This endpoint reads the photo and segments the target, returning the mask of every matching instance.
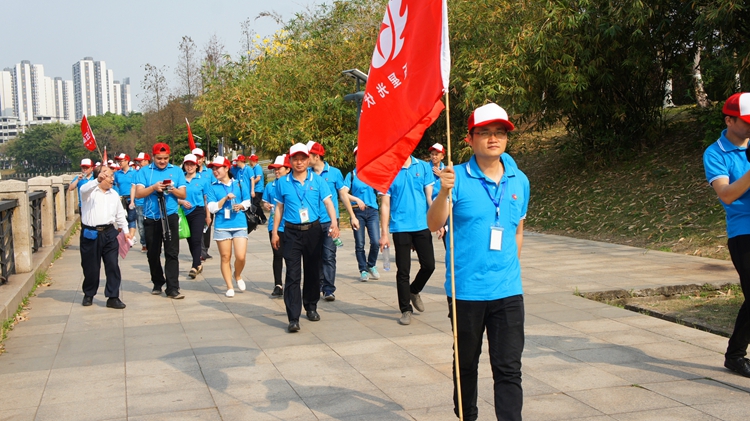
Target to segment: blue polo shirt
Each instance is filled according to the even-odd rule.
[[[115,189],[120,196],[125,196],[130,197],[131,189],[132,184],[135,180],[137,172],[131,168],[126,172],[121,169],[114,173]]]
[[[261,192],[261,194],[264,190],[264,173],[262,168],[261,165],[260,165],[256,163],[254,167],[248,169],[253,171],[253,177],[257,176],[261,176],[260,177],[259,181],[255,184],[255,192]]]
[[[364,202],[367,207],[378,209],[377,196],[374,189],[359,179],[356,174],[356,169],[346,175],[344,183],[349,189],[351,195],[358,197]],[[356,202],[351,202],[352,206],[356,206]]]
[[[193,206],[189,209],[185,209],[183,206],[183,212],[187,215],[191,213],[197,206],[203,207],[207,206],[204,197],[207,196],[210,188],[210,180],[197,171],[195,175],[191,180],[186,180],[186,190],[187,194],[186,199]]]
[[[235,179],[231,179],[229,185],[226,185],[217,180],[211,183],[207,193],[207,199],[209,203],[217,203],[231,192],[235,195],[235,203],[245,202],[250,200],[250,192],[248,187],[244,185],[240,186],[241,182]],[[214,226],[216,230],[232,230],[236,229],[247,228],[247,221],[243,212],[236,212],[232,210],[232,200],[226,200],[223,207],[215,213]],[[230,209],[229,218],[225,218],[225,209]]]
[[[76,187],[78,192],[78,205],[80,209],[81,207],[81,199],[80,190],[82,186],[88,182],[93,180],[93,171],[89,176],[88,178],[81,178],[79,182]],[[78,179],[79,179],[79,176],[77,176],[71,181],[74,182]]]
[[[433,170],[433,166],[431,162],[427,162],[429,170],[433,177],[435,181],[434,185],[433,186],[432,199],[434,200],[435,198],[439,193],[441,186],[441,181],[439,176],[434,174]],[[445,164],[441,162],[440,162],[438,167],[441,171],[445,168]]]
[[[750,170],[750,164],[746,157],[746,148],[739,148],[726,139],[726,128],[717,141],[710,145],[704,153],[703,160],[706,177],[709,184],[720,178],[727,178],[730,184],[734,182]],[[737,236],[750,234],[750,189],[742,194],[738,199],[728,205],[719,200],[726,212],[726,218],[727,234],[729,238]]]
[[[503,154],[501,158],[506,169],[499,185],[484,175],[478,166],[473,155],[468,163],[455,166],[455,183],[452,194],[453,202],[453,226],[455,265],[456,293],[457,299],[471,301],[489,301],[522,294],[521,271],[515,234],[520,221],[525,218],[528,206],[530,188],[527,176]],[[490,250],[491,228],[496,222],[503,228],[501,250]],[[451,288],[450,254],[446,252],[446,277],[445,288],[448,296],[452,295]],[[496,208],[490,195],[499,203],[500,214],[496,221]],[[450,248],[450,236],[446,247]]]
[[[276,195],[277,187],[277,181],[275,180],[270,182],[266,185],[263,193],[263,197],[262,201],[270,204],[275,207],[276,203],[275,199]],[[272,209],[267,224],[269,233],[273,230],[275,211],[274,207]],[[282,218],[277,232],[283,232],[285,223],[284,219]]]
[[[135,184],[142,186],[147,188],[160,181],[171,179],[174,188],[186,187],[185,175],[179,167],[169,164],[163,169],[159,169],[153,162],[147,166],[141,168],[136,177]],[[161,219],[157,198],[157,192],[153,192],[144,198],[143,210],[145,218],[152,219]],[[167,216],[177,213],[178,207],[177,199],[174,195],[165,193]]]
[[[328,185],[331,196],[332,203],[333,203],[337,219],[340,217],[338,191],[345,186],[343,175],[339,169],[331,166],[327,163],[324,163],[324,167],[319,176],[323,178]],[[330,218],[327,213],[324,203],[321,203],[321,223],[330,222]]]
[[[143,207],[145,200],[144,198],[137,198],[136,197],[135,202],[136,207]],[[140,168],[137,170],[135,170],[133,182],[133,184],[137,184],[136,181],[137,181],[139,172],[140,172]]]
[[[431,171],[427,172],[427,168],[424,162],[411,156],[411,165],[407,168],[402,167],[385,195],[390,196],[390,220],[389,229],[391,233],[404,232],[417,232],[428,228],[426,217],[428,205],[424,188],[435,183]]]
[[[308,169],[304,184],[301,183],[293,177],[293,173],[291,172],[277,181],[277,191],[274,200],[284,206],[283,220],[292,224],[301,224],[300,213],[300,208],[304,206],[308,211],[309,222],[314,222],[321,219],[320,211],[324,199],[332,196],[327,184],[323,179],[312,171]]]

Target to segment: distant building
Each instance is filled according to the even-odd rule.
[[[130,86],[130,78],[123,78],[122,82],[120,86],[121,92],[120,96],[121,100],[121,109],[123,115],[129,115],[132,111],[131,95]]]
[[[118,84],[114,79],[114,70],[108,69],[104,61],[94,61],[92,57],[87,57],[73,64],[73,77],[75,105],[75,115],[76,121],[80,121],[84,115],[91,116],[102,115],[108,112],[125,115],[131,112],[130,103],[130,93],[129,78],[123,79],[123,84]]]
[[[13,88],[11,72],[11,68],[7,68],[0,72],[0,117],[5,116],[15,116],[13,101]]]
[[[6,143],[8,141],[18,136],[21,130],[20,122],[16,116],[0,116],[0,144]]]

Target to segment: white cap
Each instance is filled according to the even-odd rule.
[[[80,166],[92,167],[93,165],[91,159],[85,158],[86,159],[82,159]]]
[[[444,148],[441,144],[437,143],[436,143],[429,148],[430,151],[434,150],[440,153],[444,153]]]
[[[192,163],[197,164],[197,159],[196,155],[192,154],[186,154],[183,160],[183,164],[187,162],[191,162]]]
[[[192,150],[191,153],[192,154],[196,156],[205,157],[204,151],[203,150],[199,148],[196,148]]]
[[[307,156],[309,156],[309,150],[307,146],[301,143],[295,143],[290,149],[290,150],[289,154],[290,158],[299,153],[303,153]],[[308,142],[308,145],[316,143],[311,141],[312,142]]]
[[[495,122],[499,122],[505,126],[508,131],[514,130],[515,126],[509,121],[507,112],[500,106],[494,103],[489,103],[476,109],[469,118],[468,123],[468,130],[471,131],[474,127],[486,125]]]

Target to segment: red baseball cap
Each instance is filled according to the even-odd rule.
[[[237,162],[244,162],[246,161],[246,157],[243,155],[238,155],[236,159]]]
[[[211,168],[218,167],[230,167],[231,165],[230,161],[225,157],[221,156],[218,156],[214,158],[212,162],[207,165],[207,167]]]
[[[282,155],[280,155],[275,158],[274,162],[268,165],[268,169],[274,169],[283,167],[286,159],[288,159],[286,154]]]
[[[250,154],[252,155],[249,158],[249,160],[256,162],[258,161],[258,157],[254,154]]]
[[[500,106],[494,103],[489,103],[476,109],[468,119],[468,130],[470,131],[475,127],[483,126],[492,123],[497,122],[502,123],[508,131],[514,130],[515,126],[509,121],[507,112]]]
[[[436,151],[440,153],[445,153],[444,147],[440,144],[438,143],[436,143],[430,147],[429,150],[430,151]]]
[[[149,160],[150,162],[150,155],[147,153],[142,152],[138,154],[138,155],[135,159],[136,162],[144,160]]]
[[[322,145],[317,142],[312,141],[308,143],[309,153],[311,154],[315,154],[320,156],[324,156],[325,154],[325,150]]]
[[[130,161],[130,156],[124,153],[120,153],[116,158],[116,160],[121,161],[123,160]]]
[[[162,142],[154,144],[152,150],[153,155],[155,155],[165,153],[169,155],[170,153],[170,146],[165,143],[160,143]]]
[[[83,158],[80,165],[82,167],[89,168],[93,166],[92,161],[92,160],[88,158]]]
[[[747,123],[750,123],[750,93],[745,92],[743,93],[738,93],[734,94],[727,99],[723,107],[723,114],[731,116],[738,117]]]

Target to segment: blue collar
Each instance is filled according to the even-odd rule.
[[[478,166],[476,159],[473,154],[466,167],[467,174],[471,177],[477,179],[484,179],[488,182],[495,184],[497,183],[485,175]],[[515,177],[516,175],[515,166],[509,164],[508,160],[503,158],[507,155],[504,152],[499,159],[503,162],[504,168],[504,172],[502,178],[511,177]]]

